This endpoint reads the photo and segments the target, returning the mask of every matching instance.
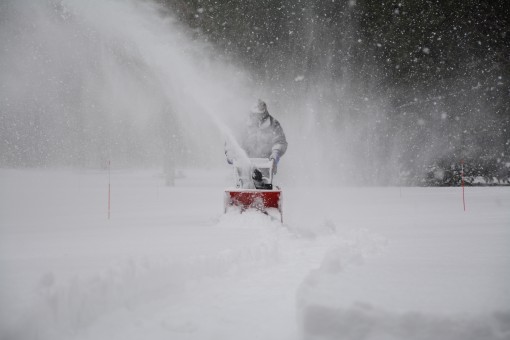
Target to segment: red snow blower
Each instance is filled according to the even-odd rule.
[[[273,161],[265,158],[251,158],[243,163],[235,160],[234,159],[233,165],[236,188],[225,189],[224,213],[226,213],[230,207],[238,207],[243,212],[248,209],[255,209],[269,215],[273,211],[277,210],[279,214],[280,220],[283,224],[282,201],[282,194],[281,189],[277,186],[273,186]]]

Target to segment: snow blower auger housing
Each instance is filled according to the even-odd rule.
[[[273,161],[265,158],[250,158],[249,160],[242,162],[234,160],[233,164],[235,188],[229,188],[225,190],[224,212],[228,212],[229,207],[240,207],[242,213],[247,209],[255,209],[267,214],[272,210],[277,210],[279,214],[280,220],[283,224],[282,201],[282,190],[277,186],[273,186]]]

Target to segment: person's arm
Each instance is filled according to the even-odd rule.
[[[272,152],[270,158],[275,160],[276,163],[278,163],[280,158],[283,156],[287,149],[288,144],[283,130],[281,126],[278,121],[274,121],[273,137],[273,141]]]

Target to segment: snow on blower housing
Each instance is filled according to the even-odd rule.
[[[271,211],[277,210],[279,214],[280,220],[283,224],[282,201],[282,190],[277,186],[273,186],[273,168],[274,164],[273,160],[262,158],[251,158],[243,162],[233,161],[233,170],[235,184],[235,188],[229,188],[225,190],[225,194],[224,209],[225,213],[233,206],[240,208],[241,212],[251,208],[267,214]]]

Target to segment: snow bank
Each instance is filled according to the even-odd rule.
[[[415,339],[446,339],[451,340],[510,339],[510,309],[481,313],[476,310],[467,310],[463,313],[442,313],[439,306],[436,313],[429,313],[418,311],[401,311],[393,310],[391,305],[379,306],[370,302],[370,294],[360,294],[352,298],[343,296],[353,291],[349,286],[356,285],[361,275],[350,275],[354,268],[361,266],[373,255],[378,254],[388,244],[386,240],[362,230],[357,232],[355,239],[345,240],[338,246],[330,249],[326,252],[319,268],[311,271],[305,278],[297,292],[297,318],[302,338],[319,340],[336,339],[394,339],[410,340]],[[373,281],[363,282],[362,287],[378,286],[377,275],[372,275]],[[382,284],[383,288],[379,289],[379,294],[392,291]]]
[[[414,312],[399,314],[375,307],[367,303],[362,302],[343,308],[331,308],[319,305],[309,304],[300,309],[300,320],[305,339],[395,339],[409,340],[428,339],[469,340],[489,340],[496,339],[501,340],[510,338],[510,311],[495,312],[491,314],[478,316],[466,315],[454,315],[444,316]]]

